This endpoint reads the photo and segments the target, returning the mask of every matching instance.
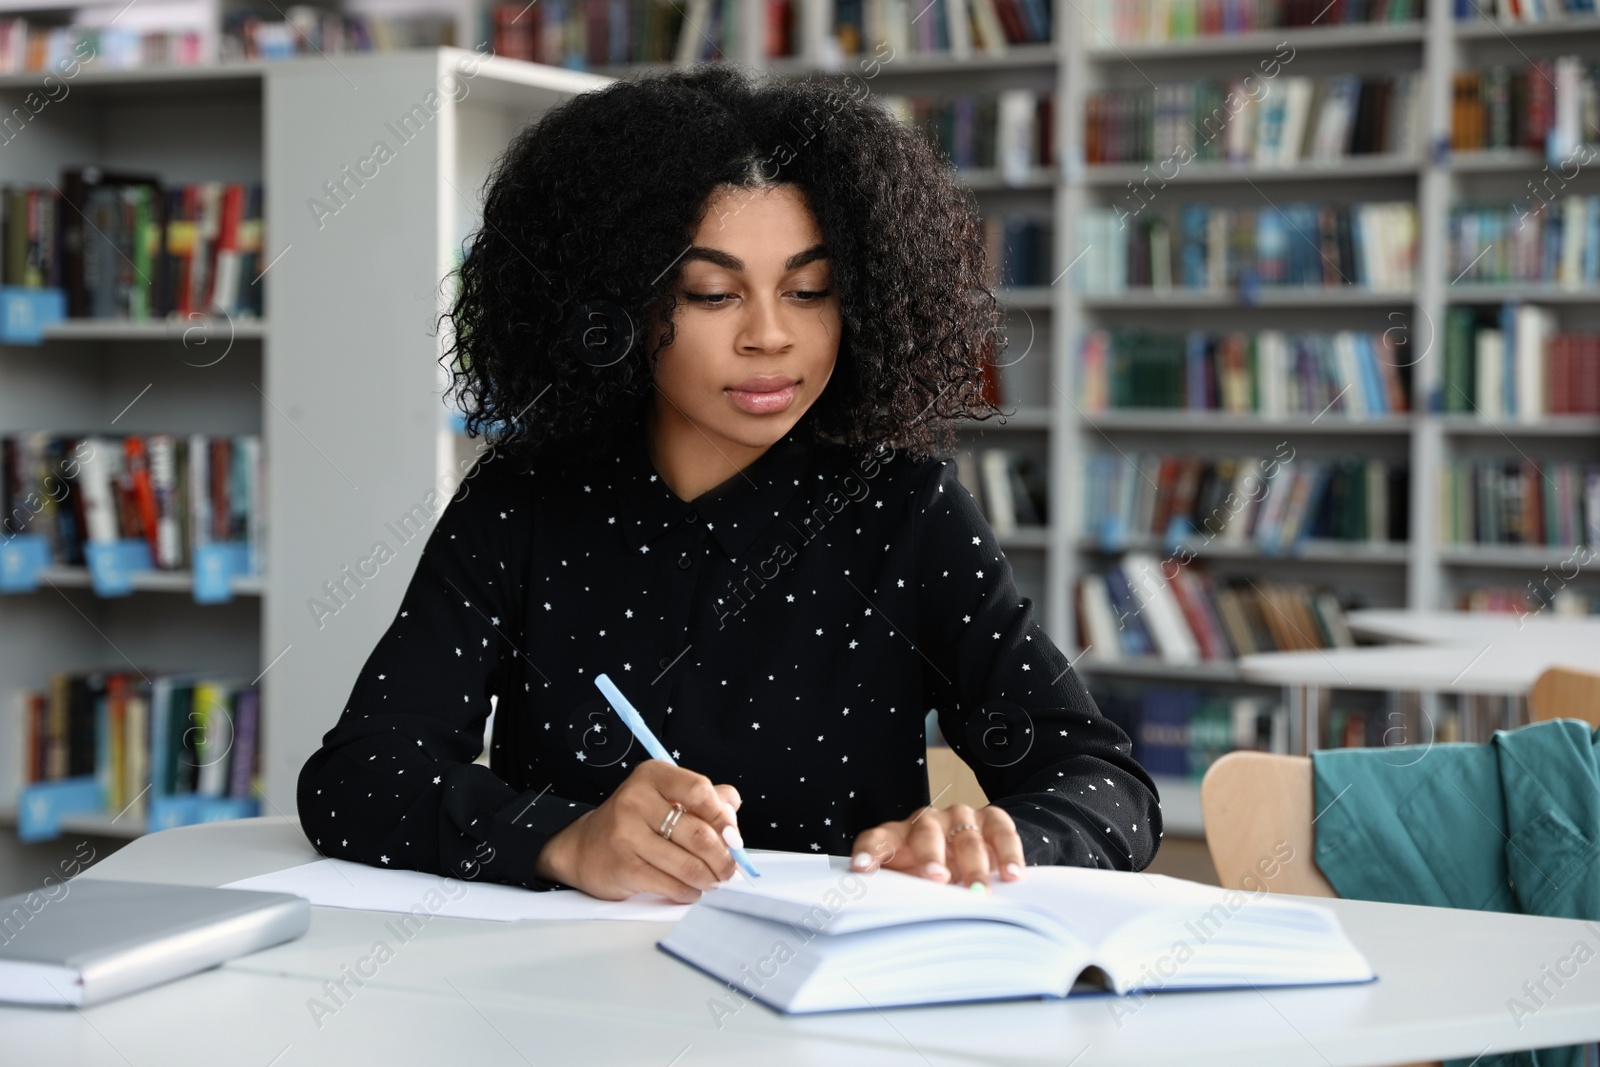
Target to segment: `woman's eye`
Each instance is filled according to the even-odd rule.
[[[721,306],[723,302],[731,298],[731,294],[723,293],[685,293],[686,298],[692,301],[714,307]]]
[[[832,294],[830,290],[822,290],[806,291],[796,291],[795,295],[804,298],[809,302],[823,299]]]

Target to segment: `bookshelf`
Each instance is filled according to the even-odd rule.
[[[462,471],[442,398],[444,382],[435,317],[447,298],[440,284],[475,221],[482,180],[516,130],[554,104],[608,79],[445,48],[233,64],[224,67],[81,71],[68,103],[55,105],[26,130],[30,148],[0,154],[0,183],[58,181],[61,168],[89,163],[158,174],[165,183],[215,179],[263,182],[266,190],[266,320],[68,321],[49,326],[39,346],[0,345],[0,432],[260,434],[267,459],[265,574],[234,580],[231,601],[197,604],[189,572],[136,572],[130,596],[96,596],[84,567],[48,567],[36,592],[0,596],[0,822],[13,823],[23,775],[20,692],[47,689],[55,671],[110,668],[181,669],[259,680],[263,700],[260,781],[263,813],[292,813],[298,770],[333,722],[364,658],[392,617],[421,543],[397,544],[384,528],[436,492],[443,506]],[[433,91],[439,106],[321,229],[306,203],[382,138],[393,141],[385,125]],[[306,603],[381,540],[389,539],[399,561],[357,587],[319,629]],[[64,834],[128,838],[144,831],[135,819],[108,812],[65,816]],[[8,110],[36,85],[38,75],[0,76],[0,99]]]

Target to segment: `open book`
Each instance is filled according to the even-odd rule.
[[[994,884],[988,896],[886,870],[865,875],[843,870],[727,884],[702,895],[658,947],[778,1010],[793,1013],[1026,997],[1064,997],[1076,987],[1131,991],[1362,982],[1374,978],[1367,961],[1348,940],[1331,909],[1297,900],[1220,889],[1165,876],[1067,867],[1029,867],[1019,882]]]

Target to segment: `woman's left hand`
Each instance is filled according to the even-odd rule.
[[[991,804],[976,810],[966,804],[954,804],[944,809],[922,807],[907,819],[885,823],[859,834],[852,849],[852,870],[870,872],[880,867],[938,881],[968,886],[981,882],[986,890],[997,870],[1002,881],[1018,881],[1026,864],[1019,835],[1008,812]]]

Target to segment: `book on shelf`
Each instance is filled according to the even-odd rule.
[[[1095,41],[1105,38],[1117,43],[1161,43],[1302,27],[1310,28],[1369,23],[1402,23],[1422,20],[1425,16],[1424,0],[1202,0],[1092,0],[1086,9],[1086,23],[1095,28]]]
[[[1376,544],[1405,542],[1408,534],[1408,469],[1406,464],[1352,455],[1334,459],[1252,457],[1207,459],[1196,455],[1117,451],[1092,453],[1085,457],[1082,476],[1084,516],[1080,537],[1111,549],[1144,544],[1173,544],[1202,554],[1207,546],[1253,546],[1266,556],[1292,552],[1296,545],[1307,540]]]
[[[1136,196],[1127,203],[1084,211],[1078,233],[1083,268],[1074,272],[1085,295],[1111,295],[1134,291],[1250,292],[1257,289],[1355,287],[1399,293],[1412,287],[1418,228],[1416,203],[1396,202],[1342,204],[1293,202],[1259,208],[1186,203],[1175,210],[1155,209]]]
[[[1544,546],[1561,549],[1600,545],[1600,463],[1519,458],[1511,459],[1458,459],[1446,465],[1440,485],[1441,536],[1445,544],[1515,545]]]
[[[1499,613],[1568,618],[1579,618],[1600,614],[1600,596],[1584,592],[1567,585],[1553,591],[1531,580],[1519,587],[1493,586],[1477,586],[1462,591],[1456,598],[1456,605],[1461,611]]]
[[[1052,37],[1050,0],[810,0],[825,5],[824,20],[842,55],[876,53],[881,45],[889,47],[895,55],[947,55],[962,59],[977,54],[1004,55],[1010,45],[1045,43]]]
[[[878,98],[903,124],[922,133],[959,169],[997,169],[1008,184],[1024,182],[1034,170],[1056,166],[1053,132],[1054,94],[1022,89],[1010,89],[995,93],[921,94],[884,94]]]
[[[260,689],[239,679],[148,670],[108,670],[55,673],[48,690],[22,693],[23,798],[48,805],[60,786],[93,783],[98,813],[129,816],[129,825],[163,826],[199,820],[191,814],[210,812],[219,818],[253,814],[260,791]]]
[[[1085,412],[1149,408],[1171,408],[1256,415],[1264,419],[1282,419],[1294,414],[1319,416],[1330,413],[1353,419],[1388,416],[1410,409],[1403,367],[1410,363],[1389,333],[1291,333],[1283,331],[1159,333],[1137,329],[1095,330],[1085,332],[1079,348],[1079,404]]]
[[[65,290],[67,317],[142,321],[204,312],[256,318],[263,314],[262,285],[254,283],[263,262],[262,184],[213,181],[164,185],[154,176],[114,172],[88,166],[64,170],[58,191],[49,185],[9,184],[0,193],[1,284]]]
[[[1007,448],[990,447],[962,450],[956,457],[958,479],[973,497],[996,534],[1003,536],[1016,532],[1019,526],[1041,527],[1048,524],[1048,488],[1043,464],[1026,452]]]
[[[1595,111],[1597,65],[1574,55],[1535,59],[1516,69],[1506,64],[1455,72],[1452,85],[1451,148],[1457,152],[1525,148],[1540,151],[1553,161],[1565,161],[1579,146],[1600,143],[1600,117]]]
[[[691,63],[734,59],[741,54],[742,20],[757,15],[757,4],[726,0],[688,0],[684,3],[668,3],[663,0],[624,0],[620,3],[595,3],[582,0],[546,0],[535,7],[516,3],[495,3],[490,12],[492,47],[496,55],[554,66],[585,70],[595,67],[639,63]],[[768,58],[792,54],[798,39],[794,0],[760,0],[765,4],[767,23],[764,45]]]
[[[1258,94],[1249,88],[1256,80],[1206,80],[1156,84],[1149,88],[1108,90],[1088,95],[1085,107],[1084,153],[1087,164],[1158,162],[1154,178],[1173,179],[1192,160],[1286,168],[1303,161],[1325,163],[1357,155],[1388,154],[1414,159],[1420,149],[1422,78],[1417,71],[1381,76],[1334,75],[1318,78],[1286,74],[1272,89]]]
[[[0,436],[0,534],[6,542],[21,534],[41,537],[49,563],[66,566],[86,566],[89,546],[134,541],[148,545],[150,566],[166,571],[191,569],[202,546],[229,544],[243,546],[243,573],[262,574],[265,538],[264,459],[257,435],[216,436],[199,434],[95,435],[57,435],[37,432]]]
[[[1019,882],[997,882],[983,895],[884,869],[866,876],[838,872],[735,882],[702,896],[658,944],[661,949],[780,1011],[794,1013],[1014,998],[1063,998],[1077,988],[1115,991],[1233,988],[1370,981],[1374,973],[1327,908],[1263,892],[1249,895],[1161,875],[1067,867],[1035,867]],[[1175,946],[1199,943],[1172,977],[1165,977]]]
[[[75,77],[82,69],[123,69],[149,66],[194,65],[214,61],[204,48],[205,29],[199,25],[180,25],[185,19],[181,14],[164,20],[178,25],[155,27],[107,24],[63,24],[56,18],[32,19],[20,16],[0,18],[0,75],[53,72],[65,78]]]
[[[1509,302],[1494,311],[1455,306],[1447,312],[1441,407],[1447,413],[1471,413],[1487,420],[1536,421],[1548,415],[1600,415],[1600,332],[1561,332],[1551,309]]]
[[[258,9],[229,10],[223,14],[221,45],[222,61],[282,59],[302,55],[384,52],[402,49],[448,46],[471,47],[472,42],[457,41],[455,14],[447,9],[349,12],[322,9],[308,5],[296,5],[277,12],[282,17],[274,18]]]
[[[1478,0],[1454,0],[1453,14],[1458,22],[1497,22],[1505,24],[1553,22],[1594,17],[1596,13],[1594,0],[1491,0],[1485,3]]]
[[[1536,196],[1519,203],[1464,203],[1451,206],[1447,232],[1450,284],[1533,283],[1569,288],[1594,287],[1600,280],[1600,196],[1565,196],[1544,200]]]
[[[1232,751],[1261,751],[1282,754],[1289,753],[1287,711],[1277,699],[1260,696],[1221,695],[1197,686],[1141,685],[1136,695],[1096,684],[1091,691],[1103,714],[1121,727],[1133,743],[1133,756],[1150,774],[1199,780],[1215,760]]]
[[[984,283],[992,288],[1007,287],[1040,287],[1049,285],[1052,278],[1053,224],[1052,219],[1037,217],[1018,210],[995,215],[985,215],[982,220],[982,236],[986,250],[987,275]]]
[[[803,25],[809,19],[841,55],[1002,55],[1010,46],[1050,40],[1050,7],[1046,0],[939,0],[915,5],[899,0],[627,0],[597,3],[592,0],[545,0],[532,10],[516,2],[495,4],[490,15],[494,51],[501,56],[578,69],[646,62],[686,64],[737,59],[745,19],[764,16],[765,30],[761,46],[767,59],[795,57],[802,53]]]
[[[1196,665],[1205,662],[1228,662],[1239,656],[1263,652],[1353,647],[1355,643],[1336,593],[1301,582],[1259,582],[1246,578],[1220,582],[1202,569],[1138,551],[1125,553],[1117,563],[1079,578],[1077,602],[1080,642],[1099,662],[1150,657],[1167,664]]]

